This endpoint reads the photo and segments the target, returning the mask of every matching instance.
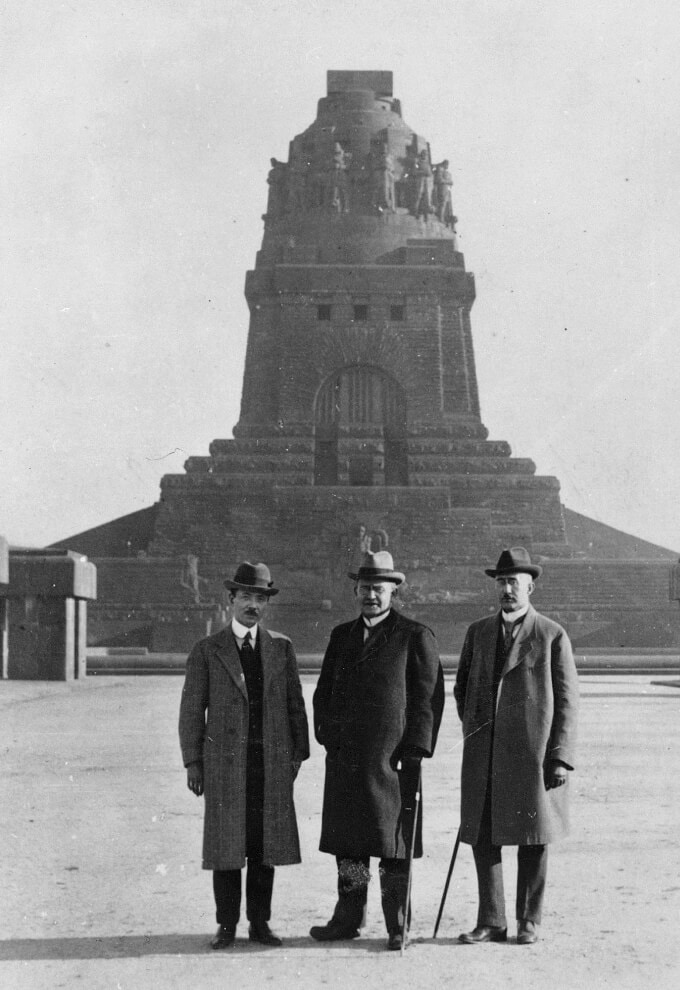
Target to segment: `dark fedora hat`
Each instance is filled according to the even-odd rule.
[[[527,573],[534,578],[538,578],[542,572],[542,568],[538,565],[532,564],[528,551],[523,547],[519,546],[503,550],[498,560],[496,568],[485,569],[485,573],[489,576],[493,578],[500,576],[504,576],[515,573]]]
[[[263,563],[252,564],[246,561],[239,564],[233,579],[224,581],[224,586],[233,591],[244,590],[261,592],[270,596],[278,594],[278,589],[274,588],[269,568]]]
[[[348,572],[348,576],[353,580],[390,581],[398,585],[405,581],[405,575],[394,570],[393,559],[390,553],[386,551],[379,551],[375,553],[366,553],[357,572]]]

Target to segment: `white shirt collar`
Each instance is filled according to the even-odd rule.
[[[232,631],[236,639],[241,643],[247,634],[250,634],[253,646],[255,645],[257,638],[257,634],[258,628],[257,624],[252,627],[246,627],[234,618],[232,618],[231,625]]]
[[[365,626],[369,628],[373,628],[385,620],[389,616],[391,609],[378,616],[374,617],[368,618],[362,615],[362,620]]]
[[[530,606],[528,604],[522,608],[512,612],[511,613],[501,612],[502,619],[505,624],[513,624],[526,615]]]

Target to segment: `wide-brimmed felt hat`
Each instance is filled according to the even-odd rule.
[[[527,573],[534,578],[538,578],[542,572],[542,567],[532,563],[528,551],[523,547],[519,546],[503,550],[499,558],[495,568],[485,569],[485,573],[489,576],[493,578],[504,576],[515,573]]]
[[[398,585],[405,581],[405,574],[394,570],[393,558],[388,551],[379,551],[375,553],[369,552],[365,554],[359,568],[356,572],[348,572],[348,576],[355,581],[363,580],[376,581],[390,581]]]
[[[233,580],[224,580],[224,586],[230,590],[235,591],[241,590],[258,591],[270,596],[278,594],[278,589],[274,588],[269,568],[263,563],[252,564],[244,560],[238,567],[234,576]]]

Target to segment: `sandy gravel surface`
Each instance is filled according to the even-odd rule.
[[[647,677],[582,677],[581,759],[573,785],[573,831],[569,840],[552,847],[547,904],[539,944],[519,948],[512,939],[505,945],[461,946],[456,934],[474,925],[476,906],[474,871],[469,847],[462,847],[437,942],[431,933],[457,828],[460,734],[449,685],[438,754],[425,770],[425,857],[415,865],[413,944],[403,956],[386,952],[377,881],[371,885],[368,923],[359,940],[332,946],[316,944],[307,935],[310,925],[328,920],[334,903],[335,861],[317,851],[323,776],[322,754],[316,745],[298,780],[297,802],[304,864],[277,870],[272,926],[286,940],[282,950],[250,946],[243,923],[234,950],[214,954],[207,945],[215,926],[209,874],[200,870],[202,804],[187,791],[176,738],[180,677],[100,678],[72,685],[0,682],[0,819],[3,841],[0,953],[0,989],[71,988],[127,990],[185,988],[244,988],[423,987],[501,988],[505,990],[617,988],[663,989],[680,986],[680,788],[680,690],[652,685]],[[514,851],[507,850],[506,893],[511,917],[514,892]],[[314,678],[305,678],[305,696],[310,703]]]

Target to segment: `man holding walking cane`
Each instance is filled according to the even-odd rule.
[[[417,815],[421,759],[433,755],[444,704],[443,675],[434,634],[425,626],[400,614],[392,605],[396,589],[406,579],[403,573],[394,570],[392,556],[386,551],[366,554],[357,572],[350,573],[360,610],[359,618],[333,629],[314,696],[314,724],[317,741],[327,750],[320,850],[336,856],[338,875],[338,899],[330,922],[310,928],[310,935],[320,942],[358,938],[367,899],[370,857],[378,857],[382,904],[390,950],[404,950],[409,917],[409,869],[412,858],[422,856],[422,815]]]
[[[503,942],[507,937],[501,854],[503,845],[518,845],[518,868],[516,906],[517,944],[533,944],[538,938],[547,869],[547,844],[565,835],[568,828],[568,771],[573,770],[578,696],[577,674],[568,637],[562,626],[535,611],[529,599],[541,570],[522,546],[503,550],[496,566],[484,572],[495,580],[500,612],[471,624],[463,645],[454,691],[459,716],[463,723],[464,743],[461,788],[461,841],[472,845],[478,881],[479,905],[476,928],[459,936],[462,943]]]

